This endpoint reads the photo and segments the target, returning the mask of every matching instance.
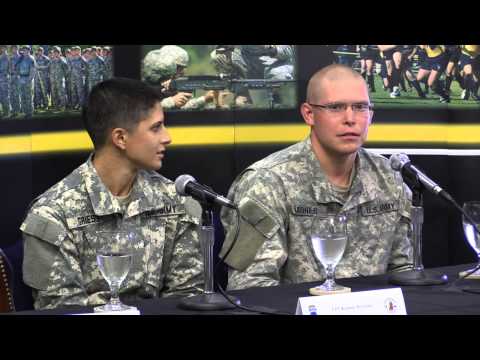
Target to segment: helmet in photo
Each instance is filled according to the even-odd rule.
[[[176,65],[179,66],[187,67],[189,63],[189,56],[186,50],[176,45],[164,45],[160,50],[162,54],[171,56],[174,60]]]
[[[171,55],[162,53],[161,49],[157,49],[149,52],[145,57],[143,61],[143,79],[148,82],[153,83],[158,83],[158,82],[172,77],[175,75],[177,66],[174,57]]]

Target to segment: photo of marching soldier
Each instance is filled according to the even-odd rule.
[[[375,107],[397,107],[410,106],[427,107],[450,106],[465,108],[477,108],[480,104],[479,90],[480,62],[480,45],[337,45],[332,47],[334,62],[344,64],[360,72],[367,82]]]
[[[59,115],[78,114],[91,88],[96,84],[113,76],[112,48],[108,46],[82,45],[0,45],[0,114],[2,119],[49,117]]]
[[[296,55],[295,46],[289,45],[151,45],[143,47],[142,80],[153,86],[158,87],[164,96],[162,107],[166,110],[198,110],[207,109],[211,110],[234,109],[278,109],[293,108],[297,105],[296,82]]]

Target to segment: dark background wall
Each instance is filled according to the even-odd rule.
[[[89,156],[87,152],[53,153],[36,155],[0,156],[0,186],[2,195],[0,247],[5,247],[20,239],[19,227],[31,200],[64,177],[84,161]],[[172,179],[182,174],[191,174],[201,182],[211,186],[220,193],[226,194],[231,183],[237,174],[251,163],[275,151],[288,146],[288,144],[251,144],[245,145],[232,143],[231,145],[218,146],[184,147],[174,146],[169,149],[161,173]],[[460,216],[456,211],[430,194],[425,194],[424,201],[425,212],[423,258],[426,267],[473,262],[477,258],[464,239]],[[411,160],[446,189],[459,203],[480,198],[479,156],[411,155]],[[298,110],[217,112],[210,111],[182,113],[178,112],[166,113],[167,125],[172,128],[182,125],[229,125],[255,123],[282,123],[301,124],[302,120]],[[452,109],[387,109],[376,111],[375,123],[385,123],[403,121],[411,123],[430,122],[467,123],[478,122],[479,110],[464,111]],[[0,120],[0,135],[23,134],[45,131],[83,129],[82,121],[78,118],[52,119]],[[307,79],[318,69],[332,62],[328,55],[320,56],[316,46],[298,46],[298,85],[299,101],[304,101]],[[115,75],[136,78],[140,76],[140,46],[114,46]],[[398,147],[401,145],[385,143],[385,147]],[[419,144],[408,144],[415,148]]]

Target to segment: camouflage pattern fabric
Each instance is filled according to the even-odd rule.
[[[96,263],[96,251],[101,245],[98,230],[135,229],[137,235],[134,246],[138,250],[134,258],[132,267],[120,290],[122,302],[142,298],[177,295],[186,296],[201,292],[203,285],[203,261],[201,256],[198,231],[199,217],[201,212],[200,205],[192,199],[178,196],[173,182],[152,171],[139,171],[133,187],[128,205],[123,210],[120,201],[110,193],[98,176],[90,159],[35,200],[21,227],[25,241],[23,271],[25,283],[34,289],[35,308],[40,309],[72,305],[93,306],[106,303],[109,297],[108,285],[102,276]]]
[[[8,55],[4,53],[4,54],[0,56],[0,104],[2,108],[2,115],[7,118],[10,114],[10,100],[9,85],[10,82],[9,65],[10,67]]]
[[[85,91],[85,85],[84,83],[86,67],[86,62],[81,56],[72,57],[69,61],[69,65],[71,73],[71,82],[70,80],[71,90],[72,102],[71,104],[73,108],[78,108],[83,106],[85,98],[84,89]]]
[[[106,80],[112,78],[113,78],[113,59],[111,55],[107,55],[109,56],[104,57],[105,71],[104,76],[104,80]]]
[[[260,78],[282,80],[294,79],[293,69],[294,53],[294,48],[290,45],[241,45],[241,54],[248,68],[247,77],[250,78]]]
[[[152,84],[157,84],[161,81],[163,81],[174,76],[176,72],[177,65],[175,63],[173,56],[166,55],[159,49],[155,49],[157,50],[150,51],[145,57],[143,61],[143,68],[142,72],[143,74],[142,79]]]
[[[239,239],[225,261],[230,265],[228,288],[233,289],[324,280],[325,276],[323,266],[315,257],[310,239],[311,229],[313,222],[327,223],[329,217],[341,212],[347,215],[348,242],[344,254],[336,269],[337,278],[379,274],[389,271],[407,270],[412,267],[411,224],[410,220],[411,194],[398,172],[391,170],[385,158],[360,149],[355,164],[355,175],[346,201],[336,193],[324,174],[311,147],[312,142],[308,139],[271,155],[247,168],[233,183],[229,192],[229,198],[239,205],[241,219]],[[235,214],[227,209],[222,209],[222,222],[227,234],[220,256],[224,255],[232,243],[236,225]]]
[[[92,58],[87,61],[87,65],[86,69],[88,81],[88,94],[93,87],[104,79],[105,71],[106,70],[104,60],[99,56],[95,57],[97,58]]]
[[[27,117],[31,117],[33,114],[33,80],[35,72],[36,65],[33,56],[29,55],[23,55],[20,59],[16,66],[18,75],[18,87],[21,101],[20,106],[20,111],[26,115]]]
[[[238,47],[234,47],[233,49],[221,52],[217,49],[213,50],[210,54],[211,62],[215,69],[218,74],[226,74],[232,78],[239,79],[245,79],[247,74],[247,65],[244,60]]]
[[[46,55],[35,56],[36,68],[36,72],[34,78],[34,104],[35,108],[48,107],[48,95],[50,91],[49,80],[49,70],[50,60]]]
[[[10,101],[12,112],[17,115],[20,111],[20,99],[18,79],[18,73],[16,69],[16,65],[20,59],[20,55],[21,54],[17,53],[10,56]]]
[[[66,76],[68,70],[68,66],[64,58],[60,58],[51,60],[49,72],[50,78],[51,93],[51,97],[52,107],[57,108],[64,108],[66,105],[67,98],[66,100],[65,82]]]

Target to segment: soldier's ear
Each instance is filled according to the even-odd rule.
[[[307,125],[312,126],[314,125],[313,110],[311,106],[307,103],[303,103],[300,108],[302,116],[304,120]]]
[[[127,132],[127,130],[123,128],[114,128],[111,132],[111,139],[113,144],[117,147],[122,150],[125,150],[126,146]]]

